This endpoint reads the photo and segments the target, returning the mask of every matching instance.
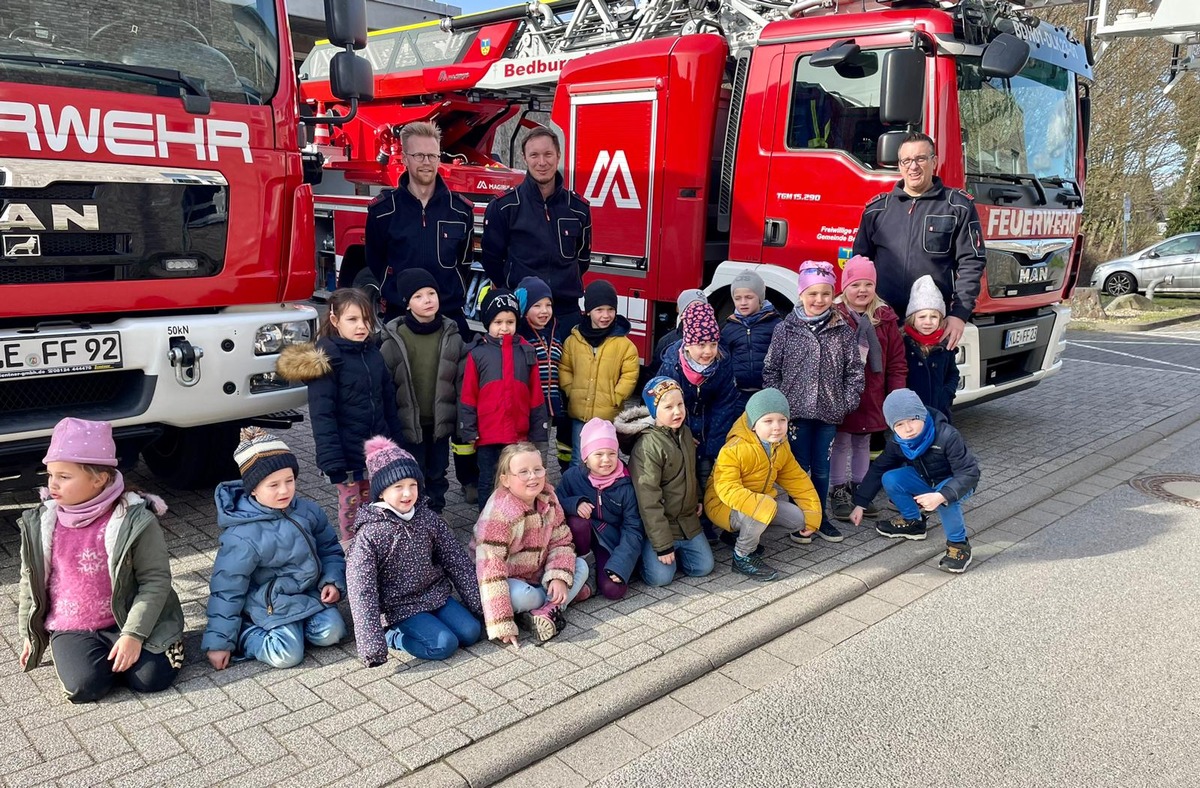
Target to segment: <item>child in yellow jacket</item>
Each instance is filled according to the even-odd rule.
[[[778,389],[766,388],[750,397],[743,416],[735,423],[718,455],[706,490],[704,509],[714,524],[737,537],[733,549],[732,569],[762,583],[775,580],[779,573],[761,560],[760,540],[768,525],[779,524],[790,533],[797,532],[809,537],[819,528],[821,521],[821,501],[808,476],[794,458],[787,439],[790,410],[786,398]],[[776,499],[783,491],[792,501]]]
[[[617,295],[612,283],[597,279],[588,285],[584,294],[584,320],[571,331],[564,344],[559,367],[559,384],[567,402],[567,413],[572,422],[572,464],[581,464],[580,437],[583,425],[594,417],[611,421],[620,413],[626,400],[634,393],[638,383],[639,363],[637,348],[628,337],[631,326],[628,320],[617,313]]]

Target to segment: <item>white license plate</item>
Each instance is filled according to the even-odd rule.
[[[1020,268],[1018,280],[1018,284],[1037,283],[1043,283],[1049,281],[1050,275],[1050,270],[1048,266],[1044,265],[1040,266],[1033,266]]]
[[[53,375],[122,368],[123,362],[120,334],[116,332],[94,332],[65,335],[38,335],[0,339],[0,379],[15,378],[40,375]]]
[[[1012,329],[1005,332],[1004,347],[1006,349],[1032,343],[1037,340],[1038,330],[1038,325],[1034,325],[1025,327]]]

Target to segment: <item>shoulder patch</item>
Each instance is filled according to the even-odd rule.
[[[868,206],[887,198],[889,192],[884,192],[879,194],[878,194],[869,200],[866,204]]]
[[[973,202],[975,198],[970,193],[963,189],[952,189],[951,192],[960,196],[965,197],[969,201]]]
[[[368,207],[373,207],[381,203],[388,197],[390,192],[386,191],[381,193],[375,197],[368,203]]]

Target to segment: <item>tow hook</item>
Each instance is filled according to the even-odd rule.
[[[200,361],[204,354],[203,348],[192,345],[185,337],[174,337],[169,340],[170,347],[168,357],[171,365],[174,369],[177,383],[182,386],[189,387],[196,385],[200,380],[201,376]]]

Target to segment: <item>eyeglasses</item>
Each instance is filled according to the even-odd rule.
[[[528,481],[534,478],[540,478],[545,476],[547,472],[545,468],[541,467],[542,468],[530,469],[524,469],[512,475],[515,475],[523,481]]]
[[[906,169],[916,164],[923,166],[936,157],[932,155],[921,155],[913,157],[899,160],[899,166]]]
[[[405,155],[417,162],[422,163],[430,163],[440,160],[440,153],[406,153]]]

